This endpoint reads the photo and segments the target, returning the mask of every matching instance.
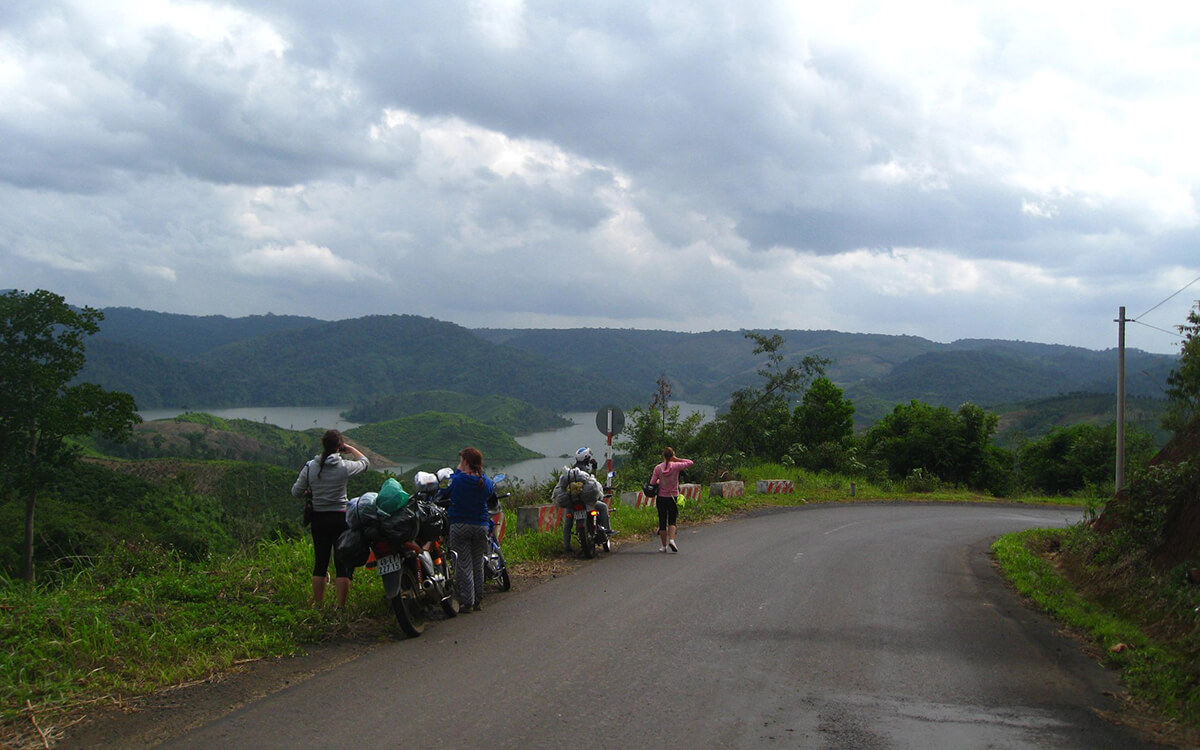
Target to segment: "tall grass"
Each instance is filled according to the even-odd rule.
[[[257,544],[253,550],[203,564],[184,561],[172,552],[151,544],[124,544],[101,557],[94,568],[32,586],[6,579],[0,584],[0,720],[11,720],[28,702],[41,710],[69,707],[73,701],[107,695],[137,694],[167,685],[202,678],[246,660],[292,654],[336,632],[335,616],[310,604],[312,552],[307,540],[276,540]],[[358,575],[342,620],[387,615],[377,576]]]

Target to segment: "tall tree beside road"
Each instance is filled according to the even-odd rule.
[[[979,474],[986,464],[985,459],[989,454],[989,443],[997,425],[998,417],[971,403],[963,404],[956,413],[943,406],[935,407],[913,399],[909,404],[898,404],[891,413],[867,431],[863,441],[866,453],[873,460],[882,462],[892,479],[903,479],[917,468],[950,483],[983,487],[985,483]]]
[[[1179,433],[1200,415],[1200,303],[1189,313],[1186,324],[1178,326],[1180,333],[1184,335],[1178,365],[1168,377],[1166,393],[1168,398],[1168,408],[1163,420],[1164,428]]]
[[[824,369],[831,361],[815,355],[806,355],[798,364],[784,365],[785,355],[780,351],[786,341],[778,334],[769,336],[747,330],[743,335],[755,343],[753,355],[767,354],[767,363],[756,372],[764,379],[760,388],[747,387],[734,392],[727,410],[703,429],[715,447],[715,468],[720,469],[733,452],[778,461],[790,446],[791,399],[797,394],[804,392],[812,380],[825,374]]]
[[[92,308],[72,309],[61,296],[41,289],[31,293],[13,290],[0,296],[0,469],[0,501],[25,500],[24,580],[33,582],[34,514],[39,488],[49,475],[76,460],[76,452],[68,438],[99,432],[111,439],[121,440],[128,437],[134,424],[140,421],[132,395],[109,392],[92,383],[70,384],[85,364],[84,337],[96,333],[104,314]]]
[[[791,448],[793,460],[806,468],[816,471],[823,470],[854,473],[853,445],[854,441],[854,405],[832,381],[824,376],[813,381],[794,410],[791,419],[794,444]]]

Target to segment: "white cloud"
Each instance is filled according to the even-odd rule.
[[[267,245],[234,258],[233,263],[234,268],[248,275],[262,277],[272,277],[301,282],[306,285],[316,286],[333,281],[349,282],[368,275],[364,269],[360,269],[354,264],[336,256],[330,249],[304,241],[298,241],[288,245]]]
[[[1195,248],[1200,240],[1200,146],[1186,126],[1200,116],[1200,7],[1171,4],[950,2],[805,4],[717,1],[589,4],[511,0],[393,7],[161,0],[45,0],[0,10],[0,275],[13,287],[49,287],[84,305],[129,305],[193,314],[308,313],[313,277],[353,287],[344,315],[413,312],[471,325],[605,325],[697,330],[713,327],[820,327],[949,338],[987,336],[1108,346],[1114,308],[1148,309],[1200,273]],[[1154,312],[1162,329],[1182,321],[1194,295],[1182,294]],[[1173,352],[1173,339],[1134,345]]]

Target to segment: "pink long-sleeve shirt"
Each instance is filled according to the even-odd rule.
[[[664,462],[655,466],[652,474],[651,483],[659,483],[658,497],[677,497],[679,493],[679,473],[694,465],[692,460],[675,458],[670,462]]]

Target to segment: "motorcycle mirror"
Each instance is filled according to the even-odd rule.
[[[506,478],[506,474],[502,472],[497,474],[493,478],[493,483],[498,482],[504,481]]]

